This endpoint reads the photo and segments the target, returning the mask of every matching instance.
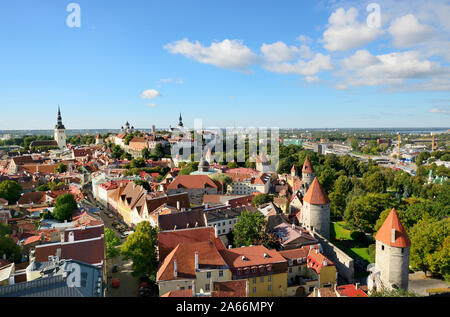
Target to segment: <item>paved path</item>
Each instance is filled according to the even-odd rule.
[[[423,296],[428,296],[427,289],[434,288],[449,288],[450,284],[443,280],[432,278],[426,278],[424,272],[417,272],[409,275],[408,290],[416,293]]]

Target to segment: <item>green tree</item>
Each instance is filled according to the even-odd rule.
[[[160,159],[165,156],[164,148],[161,143],[157,143],[155,147],[154,152],[153,152],[155,156],[159,159]]]
[[[232,181],[233,181],[231,177],[225,174],[221,173],[217,173],[210,176],[210,178],[214,180],[222,183],[223,191],[224,194],[228,193],[227,192],[228,186],[231,185]]]
[[[252,200],[252,205],[256,207],[260,206],[266,203],[272,202],[273,200],[273,195],[267,194],[257,194],[259,195],[255,195]]]
[[[111,229],[107,228],[105,228],[105,236],[106,254],[108,258],[112,258],[120,254],[120,250],[117,248],[120,244],[120,240]]]
[[[148,148],[144,148],[141,152],[142,158],[146,160],[150,159],[150,155],[151,156],[149,149],[148,151]]]
[[[229,162],[227,165],[228,168],[232,169],[237,168],[239,167],[237,163],[233,160],[234,161]]]
[[[447,218],[437,221],[426,219],[421,220],[410,230],[409,235],[411,240],[410,259],[410,265],[413,270],[417,270],[430,271],[434,273],[439,274],[449,281],[450,279],[450,257],[448,256],[450,251],[450,218]]]
[[[7,260],[13,262],[19,262],[21,258],[21,253],[22,253],[21,249],[14,241],[14,240],[9,237],[4,235],[0,237],[0,252],[1,256],[6,255]]]
[[[6,199],[9,203],[9,204],[13,204],[17,202],[21,196],[22,187],[16,182],[10,180],[6,180],[0,183],[0,198],[2,198]]]
[[[65,164],[61,163],[59,163],[57,167],[55,169],[55,173],[63,173],[67,172],[67,166]]]
[[[369,172],[364,174],[362,180],[364,186],[368,192],[375,193],[382,193],[386,191],[386,180],[384,176],[380,171],[378,171],[371,173]]]
[[[54,218],[60,221],[70,220],[72,215],[72,212],[76,210],[77,208],[77,204],[72,194],[64,194],[56,198],[55,205],[55,206],[52,214]]]
[[[258,212],[242,212],[238,218],[238,222],[235,224],[233,232],[234,240],[233,242],[235,247],[254,245],[256,241],[261,241],[264,233],[267,222],[262,214]]]
[[[132,268],[133,270],[132,274],[134,277],[147,276],[154,282],[156,278],[157,262],[157,254],[156,250],[157,244],[157,229],[151,226],[149,222],[145,221],[141,221],[135,228],[135,232],[130,235],[122,246],[121,252],[125,260],[133,260]]]
[[[406,291],[403,289],[394,289],[390,290],[386,288],[384,288],[380,291],[378,291],[370,293],[371,298],[372,297],[419,297],[419,295],[411,291]]]
[[[364,196],[353,196],[347,205],[344,214],[344,220],[351,228],[363,231],[369,233],[373,232],[377,220],[379,219],[380,215],[385,209],[394,207],[395,203],[393,198],[390,194],[370,193]]]
[[[330,192],[332,190],[334,182],[336,178],[336,171],[332,168],[327,167],[321,172],[318,178],[319,181],[322,186],[326,192]]]

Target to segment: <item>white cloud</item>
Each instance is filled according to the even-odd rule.
[[[342,80],[339,84],[339,89],[347,88],[351,86],[355,87],[364,86],[395,86],[399,90],[449,90],[450,86],[446,77],[449,70],[438,63],[421,58],[419,53],[415,51],[410,51],[398,53],[392,53],[374,56],[365,50],[360,50],[353,55],[343,60],[341,71],[335,74]],[[434,88],[430,83],[434,81]]]
[[[161,95],[157,90],[153,89],[149,89],[144,91],[140,95],[142,99],[153,99]]]
[[[430,111],[428,112],[434,113],[438,113],[443,114],[450,115],[450,108],[449,110],[447,106],[446,109],[438,108],[434,108],[430,109]]]
[[[168,83],[183,84],[184,82],[182,78],[175,79],[173,78],[163,78],[158,81],[158,83]]]
[[[309,37],[304,35],[299,35],[297,38],[298,41],[306,43],[311,43],[312,41],[313,40]]]
[[[357,21],[358,11],[356,8],[351,8],[346,11],[344,8],[339,8],[330,15],[328,28],[324,31],[323,36],[324,48],[330,51],[345,51],[357,48],[365,45],[375,40],[380,35],[383,33],[382,29],[369,27],[364,22],[364,24]]]
[[[288,46],[283,42],[279,41],[272,44],[266,44],[264,43],[261,47],[261,51],[263,55],[266,62],[273,63],[287,62],[299,58],[299,57],[308,59],[313,57],[313,55],[310,49],[307,45],[301,45],[300,47],[292,46]]]
[[[398,18],[394,20],[388,30],[393,38],[394,44],[399,47],[406,47],[421,43],[425,41],[430,39],[434,34],[434,29],[428,25],[420,24],[417,18],[413,14],[409,14]]]
[[[211,46],[204,46],[197,41],[192,42],[187,39],[181,40],[165,45],[164,48],[173,54],[180,54],[188,58],[190,58],[202,63],[213,65],[225,69],[233,69],[243,71],[247,71],[251,65],[257,63],[260,58],[239,40],[232,40],[226,39],[221,42],[214,42],[209,45]]]
[[[155,107],[157,105],[153,103],[149,103],[151,104],[147,104],[147,106],[151,107]]]
[[[298,74],[306,76],[310,76],[318,74],[321,70],[331,70],[333,67],[330,56],[325,55],[318,53],[309,61],[299,60],[295,63],[289,63],[285,62],[281,63],[269,63],[264,65],[264,68],[270,71],[278,73],[287,74]]]

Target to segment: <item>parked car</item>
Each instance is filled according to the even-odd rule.
[[[118,288],[120,285],[120,283],[119,278],[114,278],[112,283],[112,287],[114,288]]]
[[[113,267],[112,271],[113,273],[118,272],[118,264],[114,264]]]

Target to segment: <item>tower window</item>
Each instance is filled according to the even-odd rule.
[[[381,249],[384,250],[384,246],[383,244]]]

